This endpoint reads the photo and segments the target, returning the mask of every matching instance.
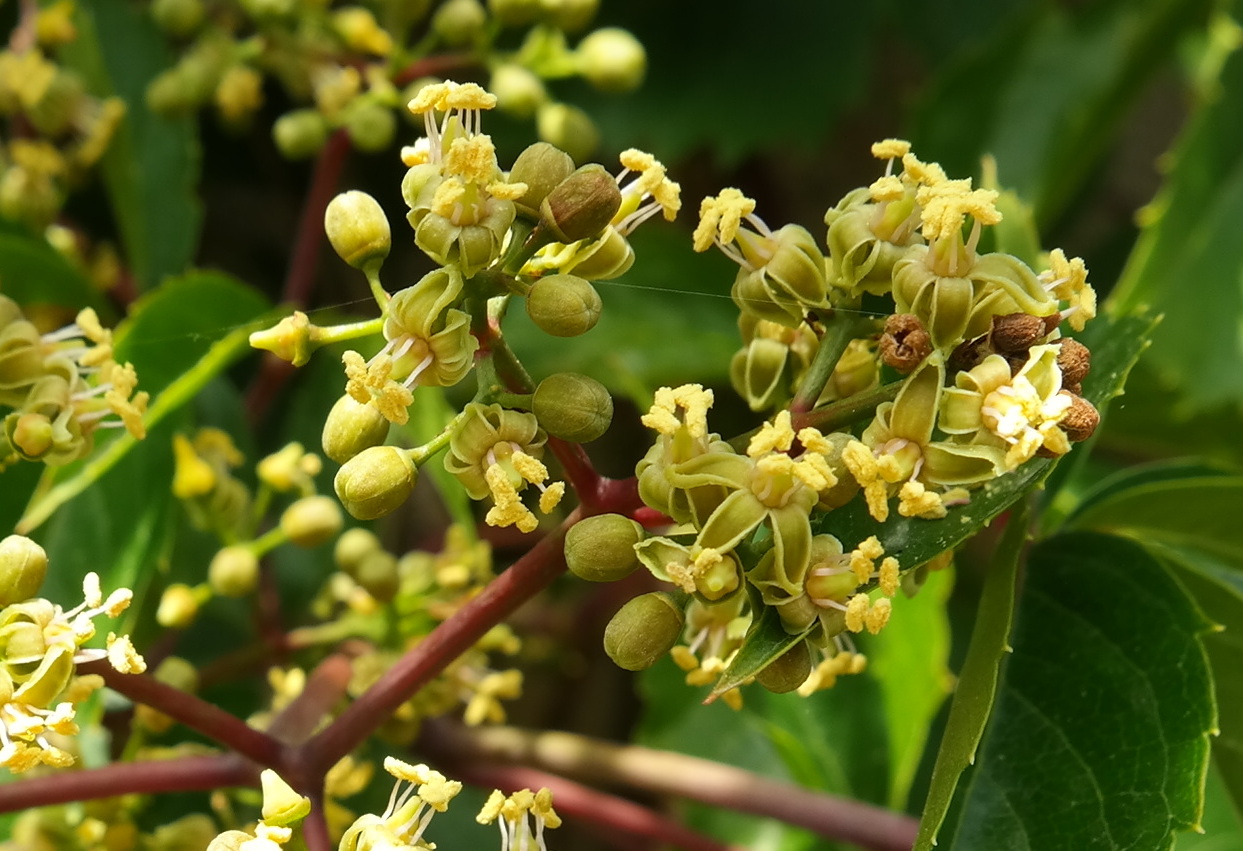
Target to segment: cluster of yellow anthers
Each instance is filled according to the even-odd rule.
[[[40,764],[62,767],[72,764],[75,758],[52,740],[57,736],[72,736],[78,729],[74,719],[76,706],[104,683],[98,675],[76,675],[76,664],[104,658],[117,670],[126,673],[142,672],[146,666],[127,636],[108,633],[105,649],[87,649],[82,646],[95,635],[94,618],[101,615],[116,617],[129,605],[133,592],[120,588],[104,598],[97,574],[88,572],[83,582],[84,602],[68,611],[35,595],[46,574],[47,557],[42,548],[27,538],[14,535],[0,541],[0,654],[0,765],[19,773]]]
[[[507,797],[499,790],[494,790],[475,819],[481,824],[497,823],[500,830],[502,851],[548,851],[543,837],[546,829],[554,829],[560,826],[561,820],[553,808],[551,791],[546,788],[542,788],[536,792],[526,789],[521,789]]]
[[[78,314],[75,323],[56,331],[42,335],[13,300],[0,295],[0,414],[4,414],[0,434],[0,465],[20,459],[61,466],[89,453],[96,428],[123,427],[137,438],[145,437],[144,415],[149,397],[146,392],[134,393],[138,379],[132,364],[119,364],[113,357],[111,331],[102,327],[94,311],[88,308]]]

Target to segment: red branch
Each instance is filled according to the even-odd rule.
[[[324,213],[335,193],[350,150],[349,137],[342,128],[331,135],[319,153],[304,203],[282,293],[282,302],[303,308],[308,301],[320,252],[324,239]]]
[[[507,793],[524,788],[535,790],[545,786],[552,792],[554,807],[560,814],[568,815],[599,827],[623,832],[631,837],[645,837],[689,851],[731,851],[736,848],[700,834],[641,805],[591,788],[555,775],[525,767],[491,765],[468,761],[453,762],[451,769],[454,777],[484,788],[498,788]],[[622,840],[616,836],[610,837],[600,832],[619,848],[634,848],[633,840]]]
[[[303,769],[312,773],[322,772],[365,741],[404,702],[467,650],[491,628],[501,622],[521,604],[552,583],[565,569],[563,546],[566,532],[581,516],[576,509],[556,531],[543,539],[407,653],[374,684],[327,727],[298,749]]]
[[[99,768],[64,772],[0,784],[0,812],[14,812],[33,807],[110,797],[126,794],[148,794],[215,789],[233,786],[252,786],[257,784],[258,769],[235,753],[205,756],[186,756],[173,759],[110,764]]]
[[[99,674],[109,687],[137,703],[148,705],[244,756],[264,766],[276,766],[281,757],[281,745],[273,737],[251,727],[243,721],[216,706],[193,695],[163,683],[147,675],[118,673],[104,659],[79,665],[79,673]]]

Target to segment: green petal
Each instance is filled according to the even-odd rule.
[[[668,472],[669,481],[674,487],[684,489],[712,485],[723,486],[731,489],[748,488],[754,463],[750,458],[732,453],[713,453],[700,455],[669,467]]]
[[[893,437],[904,438],[922,446],[930,440],[937,414],[944,376],[943,357],[935,351],[910,375],[895,400],[889,414],[889,429]]]
[[[1005,450],[993,447],[973,444],[956,444],[945,442],[935,442],[924,447],[924,463],[919,478],[931,484],[954,486],[970,485],[991,480],[1004,472]]]
[[[769,509],[765,506],[748,490],[735,490],[712,512],[700,532],[697,542],[701,547],[715,549],[723,552],[731,550],[741,542],[768,515]]]

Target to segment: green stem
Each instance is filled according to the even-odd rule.
[[[828,324],[825,336],[821,341],[812,362],[800,383],[799,390],[788,408],[794,415],[810,411],[815,405],[841,357],[850,343],[867,327],[868,322],[852,314],[834,313],[830,311],[827,316]]]
[[[311,337],[317,348],[323,345],[355,339],[381,333],[385,319],[381,316],[372,319],[330,326],[315,326],[311,333]]]
[[[434,438],[421,446],[410,449],[408,453],[412,461],[417,465],[421,465],[430,457],[448,445],[457,427],[467,416],[467,411],[463,410],[453,417],[440,433]]]

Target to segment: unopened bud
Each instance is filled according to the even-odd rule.
[[[646,68],[646,55],[642,44],[629,32],[620,28],[610,27],[594,31],[584,38],[577,48],[580,72],[595,88],[605,92],[622,93],[636,89],[642,81]]]
[[[382,549],[380,540],[375,534],[368,530],[360,527],[356,527],[348,530],[339,537],[334,548],[334,561],[338,568],[351,576],[356,576],[358,566],[366,556],[371,553]]]
[[[392,110],[370,98],[363,97],[355,99],[344,111],[343,124],[353,146],[363,153],[376,153],[384,150],[391,145],[395,136],[397,124]]]
[[[335,403],[326,418],[321,438],[323,450],[328,457],[341,465],[364,450],[382,444],[386,438],[391,424],[373,404],[361,403],[346,394]]]
[[[272,132],[274,141],[281,154],[289,159],[303,159],[316,155],[326,142],[328,134],[328,124],[318,110],[308,108],[291,111],[281,116],[274,122]]]
[[[511,27],[521,26],[534,22],[540,15],[542,3],[538,0],[487,0],[487,7],[489,12],[502,26]]]
[[[762,687],[773,693],[783,694],[797,689],[809,676],[812,668],[810,652],[806,641],[800,640],[784,653],[759,672],[755,677]]]
[[[602,310],[602,302],[596,290],[587,281],[574,275],[558,274],[541,278],[533,285],[526,298],[526,309],[533,322],[544,332],[556,337],[574,337],[587,332],[596,325]]]
[[[569,243],[598,236],[611,221],[620,208],[622,197],[615,179],[599,164],[590,164],[580,168],[562,181],[551,191],[541,204],[541,223],[551,231],[560,242]]]
[[[31,539],[18,535],[11,535],[0,541],[0,607],[24,601],[36,595],[46,576],[48,560],[45,550]]]
[[[574,443],[585,443],[596,439],[605,433],[611,423],[613,412],[612,398],[605,387],[595,379],[575,373],[557,373],[541,381],[533,395],[532,410],[543,429],[552,436]]]
[[[347,511],[357,519],[372,520],[392,512],[408,498],[415,485],[417,470],[409,455],[396,447],[386,445],[368,448],[352,458],[341,467],[334,480],[335,491]]]
[[[508,62],[500,65],[493,70],[487,89],[497,97],[497,108],[515,117],[525,119],[531,117],[539,106],[548,99],[547,92],[540,78],[527,68],[516,63]]]
[[[612,618],[606,628],[604,636],[604,650],[620,668],[636,671],[650,667],[676,644],[684,626],[684,614],[682,609],[667,592],[651,592],[631,599]]]
[[[271,352],[280,358],[296,366],[301,366],[308,362],[311,354],[319,345],[313,338],[315,326],[311,324],[307,315],[300,311],[294,311],[291,315],[284,318],[274,327],[254,332],[249,336],[250,346]]]
[[[305,497],[294,502],[282,514],[280,521],[281,528],[289,538],[290,542],[300,547],[313,548],[329,541],[339,533],[344,523],[339,505],[329,497],[320,495]]]
[[[157,624],[167,628],[178,629],[188,627],[196,618],[200,604],[199,596],[194,589],[184,583],[175,583],[167,587],[162,594],[156,613]]]
[[[573,159],[565,152],[546,142],[536,142],[522,151],[515,161],[508,177],[509,182],[526,184],[527,189],[523,196],[514,201],[519,213],[531,219],[538,220],[540,216],[540,206],[549,193],[574,171]]]
[[[398,568],[398,561],[395,556],[385,550],[377,548],[364,556],[349,573],[356,582],[380,603],[387,603],[395,597],[400,587],[400,574]]]
[[[342,259],[355,268],[364,269],[372,264],[379,265],[388,255],[391,245],[391,233],[388,221],[378,202],[368,194],[355,189],[337,195],[329,204],[325,212],[325,230],[334,249]]]
[[[634,571],[640,565],[633,546],[644,539],[643,527],[633,520],[618,514],[605,514],[584,518],[569,529],[565,542],[565,559],[569,571],[580,578],[595,582],[606,582],[620,580]]]
[[[213,591],[221,596],[236,597],[243,596],[253,591],[258,584],[259,564],[257,556],[247,547],[239,545],[225,547],[217,552],[210,563],[208,573],[208,581]]]
[[[546,18],[552,25],[566,32],[575,32],[588,25],[595,16],[600,4],[600,0],[555,0],[551,3],[546,0],[541,5]]]
[[[310,799],[300,795],[271,769],[264,769],[260,775],[263,798],[261,814],[264,822],[270,825],[285,826],[297,822],[309,814],[311,807]]]
[[[432,19],[431,25],[434,32],[447,44],[454,47],[468,46],[482,34],[487,22],[487,12],[477,0],[448,0],[437,9]]]
[[[190,35],[197,29],[204,19],[205,11],[202,0],[154,0],[151,6],[151,14],[158,27],[167,34],[175,38],[183,38]]]
[[[539,138],[565,151],[577,162],[582,162],[588,159],[598,146],[600,139],[599,132],[590,117],[580,109],[566,104],[549,102],[542,105],[537,112],[536,123]]]

